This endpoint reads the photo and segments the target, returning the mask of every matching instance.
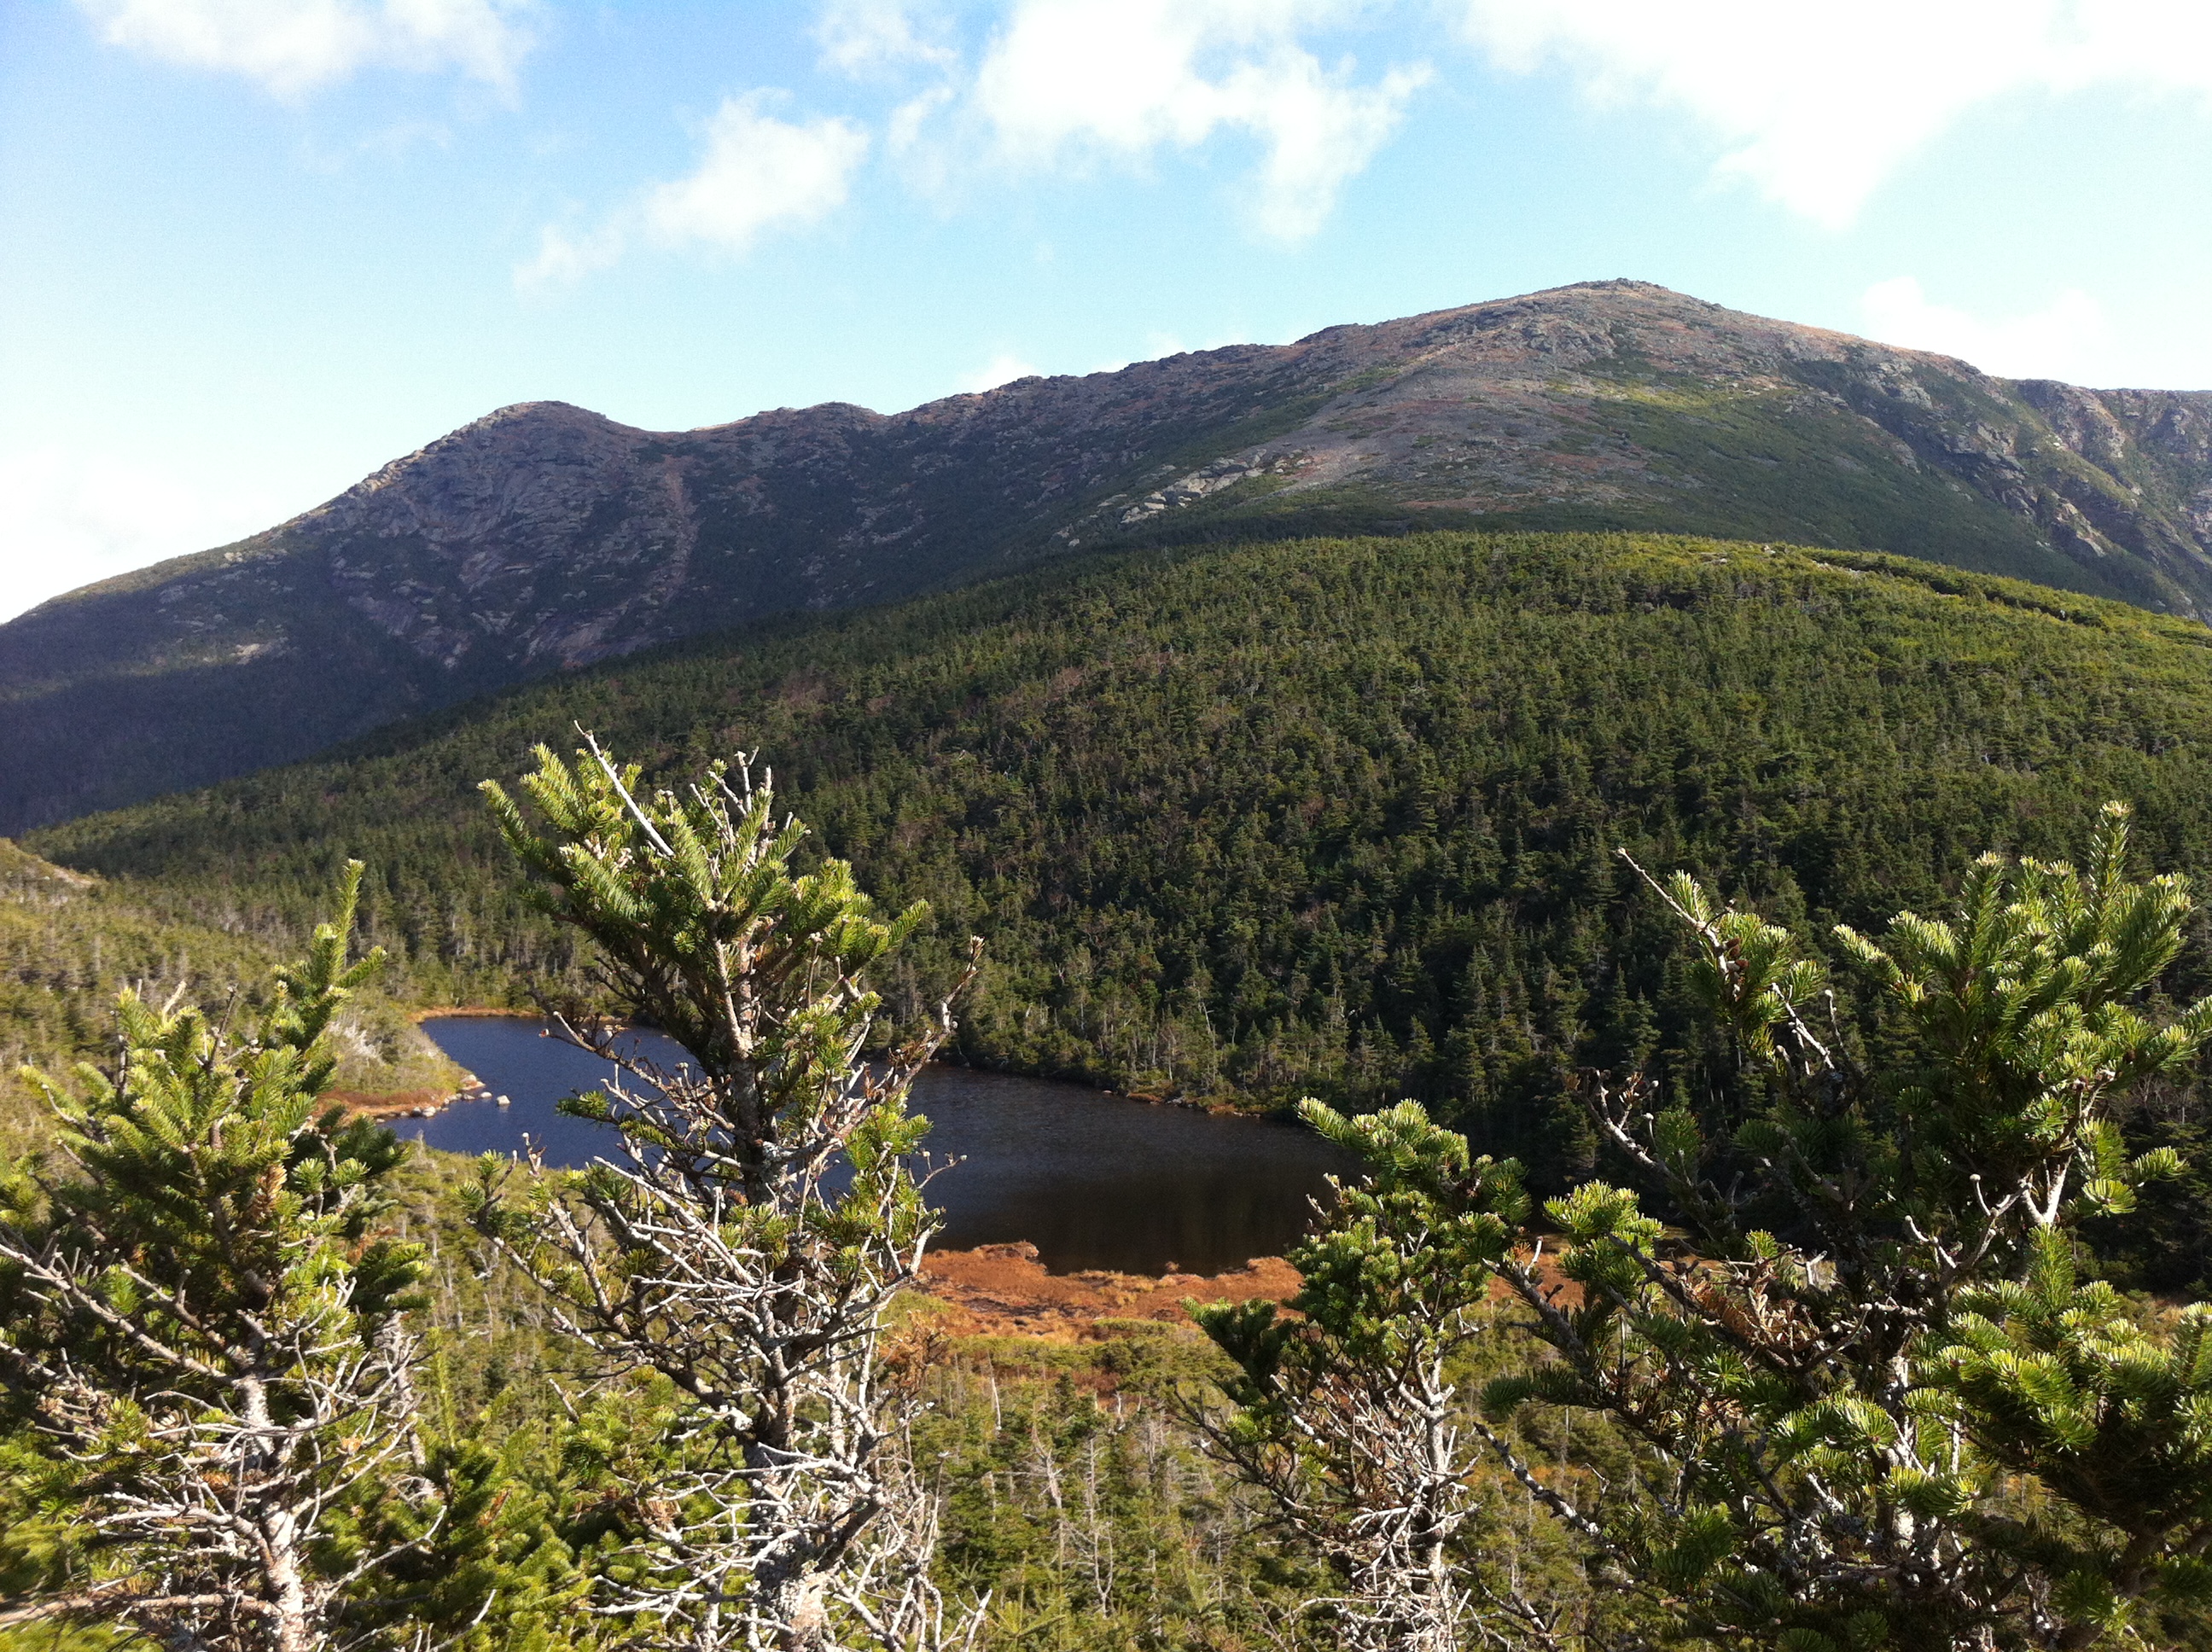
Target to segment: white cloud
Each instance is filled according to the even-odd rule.
[[[1371,88],[1349,88],[1331,84],[1311,56],[1297,52],[1274,66],[1242,66],[1226,84],[1252,111],[1251,124],[1268,138],[1269,154],[1262,169],[1255,217],[1261,228],[1276,239],[1293,242],[1315,234],[1326,221],[1343,185],[1364,169],[1396,127],[1408,98],[1429,78],[1426,68],[1394,70]]]
[[[453,70],[501,87],[507,86],[532,39],[521,21],[526,0],[77,0],[108,42],[171,64],[244,75],[283,97],[295,97],[374,64],[424,73]]]
[[[2130,84],[2149,89],[2212,94],[2212,7],[2198,0],[1462,0],[1467,33],[1497,64],[1515,73],[1563,66],[1600,105],[1646,102],[1686,112],[1720,141],[1719,173],[1743,179],[1778,203],[1823,225],[1843,228],[1899,164],[1973,107],[2021,91],[2069,92],[2096,84]]]
[[[975,79],[972,99],[1004,158],[1027,167],[1060,167],[1096,155],[1139,163],[1161,147],[1192,149],[1222,131],[1243,131],[1267,146],[1251,212],[1261,229],[1285,241],[1304,239],[1321,226],[1345,182],[1364,167],[1397,125],[1411,95],[1428,77],[1425,67],[1400,68],[1366,85],[1353,82],[1348,65],[1330,71],[1300,42],[1306,32],[1349,17],[1351,7],[1312,0],[1018,0],[1005,27],[992,42]]]
[[[592,227],[550,224],[541,229],[537,253],[514,266],[514,284],[526,293],[569,283],[616,264],[639,235],[665,247],[705,246],[742,255],[770,230],[803,227],[821,221],[847,200],[852,179],[871,145],[867,133],[854,122],[836,117],[791,123],[765,112],[783,94],[765,89],[725,100],[705,129],[705,151],[689,176],[649,186],[639,198]]]
[[[1305,239],[1321,228],[1346,183],[1364,167],[1395,129],[1413,92],[1429,78],[1426,66],[1400,68],[1361,83],[1349,62],[1327,68],[1304,43],[1311,33],[1354,20],[1370,0],[1012,0],[972,73],[954,46],[951,19],[930,0],[825,0],[814,31],[824,66],[861,78],[920,69],[927,72],[882,115],[882,147],[900,162],[909,186],[936,193],[994,163],[1028,172],[1078,171],[1100,156],[1139,166],[1162,147],[1192,148],[1222,132],[1242,132],[1264,146],[1248,210],[1261,231],[1287,242]],[[591,228],[552,223],[513,274],[519,289],[542,289],[611,265],[637,240],[746,252],[767,233],[816,223],[842,205],[877,136],[845,117],[785,119],[774,112],[783,94],[759,90],[726,100],[707,127],[705,153],[690,175],[654,185]]]
[[[941,18],[919,21],[911,0],[827,0],[815,30],[824,65],[856,77],[885,74],[919,66],[945,68],[954,63],[957,55],[944,42],[945,26]]]
[[[547,225],[541,230],[538,251],[533,258],[517,265],[514,273],[516,287],[526,292],[569,284],[620,260],[627,239],[620,222],[611,222],[596,228],[574,230],[559,225]]]
[[[49,445],[0,455],[0,620],[5,620],[58,593],[171,556],[225,544],[275,524],[286,513],[273,496],[255,491],[212,492],[204,480],[167,469]]]
[[[2107,318],[2095,299],[2079,289],[2067,288],[2039,311],[1993,321],[1929,301],[1917,279],[1908,276],[1878,283],[1863,294],[1861,303],[1868,335],[1887,343],[1952,355],[1991,374],[2014,378],[2048,378],[2094,383],[2111,338]]]
[[[960,392],[982,392],[1023,378],[1036,376],[1040,370],[1027,361],[1011,352],[1001,351],[979,369],[965,377],[958,386]]]
[[[704,243],[737,252],[746,252],[763,232],[774,228],[817,222],[846,200],[851,179],[869,147],[868,135],[853,121],[823,117],[801,124],[782,121],[764,112],[775,94],[759,91],[725,100],[708,125],[707,151],[698,168],[688,177],[654,187],[643,203],[643,221],[650,234],[665,245]]]
[[[886,124],[886,146],[894,152],[912,151],[919,143],[923,128],[933,116],[956,100],[959,94],[950,85],[940,85],[928,88],[895,106]]]

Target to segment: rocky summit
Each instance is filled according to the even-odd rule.
[[[301,756],[379,726],[535,676],[778,614],[880,602],[1063,555],[1152,543],[1449,527],[1661,530],[1894,551],[2203,618],[2212,615],[2212,393],[2100,390],[1990,377],[1959,361],[1734,312],[1643,282],[1592,282],[1372,325],[1334,326],[1291,344],[1198,351],[1085,377],[1033,378],[888,416],[836,403],[683,433],[644,432],[557,402],[507,407],[393,463],[328,503],[248,540],[65,594],[0,628],[0,696],[10,736],[0,775],[0,832],[11,832]]]

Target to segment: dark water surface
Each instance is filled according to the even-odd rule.
[[[1026,1239],[1050,1270],[1219,1272],[1259,1255],[1281,1254],[1300,1233],[1327,1175],[1352,1169],[1346,1157],[1301,1127],[1228,1118],[1110,1097],[1081,1086],[939,1066],[926,1070],[915,1084],[915,1106],[933,1121],[927,1150],[964,1158],[930,1185],[930,1198],[947,1212],[948,1224],[935,1243],[952,1249]],[[393,1121],[399,1133],[453,1152],[516,1151],[526,1132],[551,1164],[579,1166],[599,1156],[617,1157],[611,1129],[555,1112],[560,1097],[607,1083],[613,1069],[521,1018],[438,1017],[423,1027],[442,1050],[512,1102],[455,1102],[432,1118]],[[636,1035],[647,1052],[673,1063],[677,1047],[652,1034]]]

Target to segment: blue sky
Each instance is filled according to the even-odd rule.
[[[0,0],[0,617],[76,584],[265,527],[496,405],[558,398],[646,428],[687,428],[831,398],[890,410],[1029,372],[1076,373],[1224,342],[1265,341],[1595,277],[1632,275],[1742,308],[1962,355],[1990,370],[2099,383],[2212,387],[2212,3],[2196,0],[824,0],[807,4],[599,6],[562,0]]]

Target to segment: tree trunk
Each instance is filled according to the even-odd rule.
[[[300,1554],[298,1523],[289,1511],[274,1511],[264,1519],[264,1531],[267,1558],[266,1574],[271,1604],[275,1606],[274,1652],[313,1652],[322,1641],[314,1624]]]

